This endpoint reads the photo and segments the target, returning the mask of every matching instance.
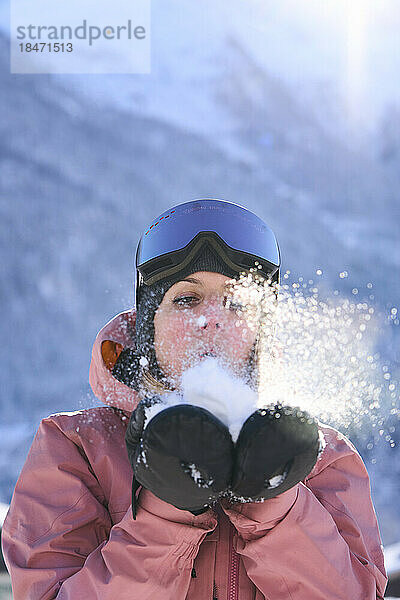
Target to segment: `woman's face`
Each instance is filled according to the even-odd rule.
[[[167,377],[177,385],[183,371],[209,356],[215,356],[228,368],[238,375],[243,376],[256,336],[255,328],[249,321],[247,307],[236,303],[230,290],[233,280],[221,274],[203,271],[195,273],[176,283],[166,292],[154,318],[154,337],[157,362]]]

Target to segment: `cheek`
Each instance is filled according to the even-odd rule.
[[[162,369],[169,372],[169,367],[175,370],[182,364],[184,358],[188,351],[193,345],[193,322],[181,314],[167,313],[156,315],[154,322],[154,334],[155,348],[157,360]]]
[[[255,331],[248,325],[244,319],[236,318],[232,321],[231,325],[227,331],[225,347],[226,353],[230,356],[237,359],[237,360],[246,358],[251,350],[256,337]]]
[[[170,347],[176,344],[178,340],[186,339],[191,329],[188,319],[183,318],[180,314],[167,313],[161,315],[157,318],[155,318],[155,342],[161,344],[167,345]]]

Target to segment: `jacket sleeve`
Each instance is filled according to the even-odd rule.
[[[49,419],[44,419],[41,424],[17,483],[3,529],[2,541],[6,564],[11,576],[14,600],[47,600],[56,598],[60,600],[113,600],[159,598],[166,600],[185,597],[190,583],[191,569],[200,544],[207,533],[215,528],[217,523],[212,511],[196,516],[165,503],[146,490],[140,492],[137,519],[133,520],[130,507],[119,523],[113,526],[105,501],[100,495],[100,486],[82,450],[75,444]]]
[[[243,558],[248,575],[263,594],[276,600],[372,600],[383,598],[387,582],[379,530],[371,498],[368,474],[361,458],[350,442],[332,428],[324,428],[327,444],[322,457],[307,480],[273,499],[260,503],[238,504],[224,504],[224,509],[237,531],[236,550]]]

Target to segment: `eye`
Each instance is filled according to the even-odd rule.
[[[229,309],[237,312],[242,311],[245,309],[244,305],[236,302],[229,302]]]
[[[236,302],[232,299],[228,297],[224,297],[223,305],[230,310],[237,312],[239,312],[244,311],[245,307],[244,305],[238,302]]]
[[[198,300],[199,299],[195,296],[185,295],[184,296],[180,296],[176,298],[174,298],[173,303],[176,305],[183,307],[189,307],[194,305]]]

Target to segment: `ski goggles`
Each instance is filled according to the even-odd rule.
[[[280,252],[274,233],[260,218],[250,211],[236,204],[214,199],[201,199],[178,205],[166,211],[156,218],[140,239],[136,255],[136,267],[138,275],[137,290],[143,283],[149,285],[175,274],[189,264],[204,243],[209,243],[229,267],[236,272],[248,271],[253,268],[257,268],[259,273],[273,281],[279,281]]]

